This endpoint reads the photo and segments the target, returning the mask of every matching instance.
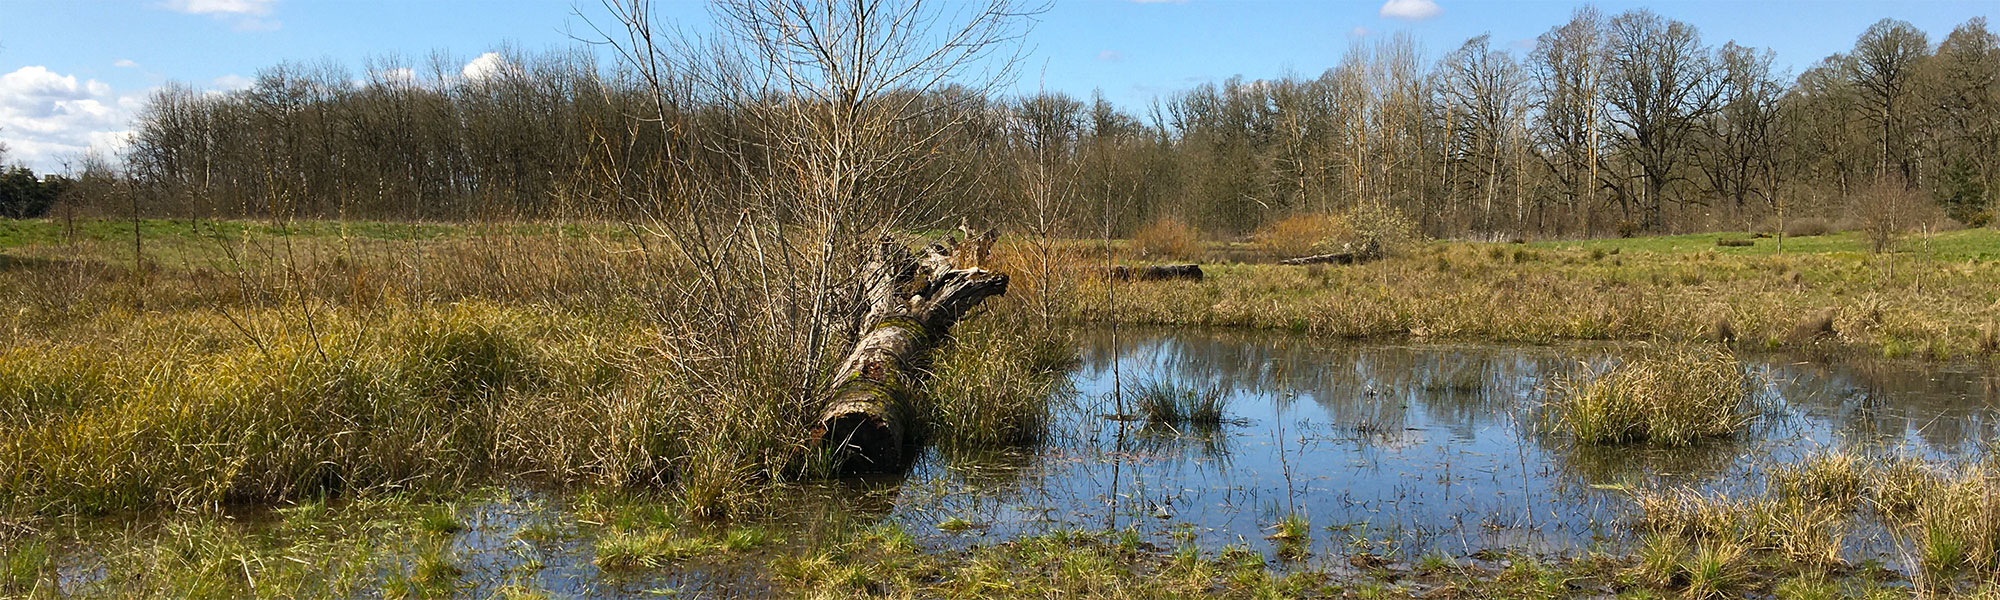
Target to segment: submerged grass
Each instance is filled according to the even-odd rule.
[[[1690,445],[1702,439],[1731,434],[1745,426],[1751,417],[1744,408],[1746,379],[1738,361],[1728,351],[1710,346],[1684,345],[1652,349],[1600,372],[1575,374],[1559,378],[1551,389],[1547,414],[1552,426],[1584,444],[1617,444],[1643,442],[1672,447]]]

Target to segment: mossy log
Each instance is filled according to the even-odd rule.
[[[954,263],[952,250],[960,244],[933,243],[925,248],[925,257],[917,258],[905,246],[885,236],[878,245],[875,257],[863,268],[860,292],[867,310],[860,320],[857,342],[838,370],[829,402],[820,419],[819,438],[822,444],[834,444],[835,460],[844,471],[877,471],[897,468],[902,462],[910,397],[915,391],[933,350],[959,319],[988,297],[1005,294],[1008,276],[980,268],[976,249],[989,245],[995,234],[989,233],[963,247],[973,248],[966,267]]]
[[[1124,281],[1136,279],[1143,281],[1168,280],[1183,280],[1202,281],[1203,273],[1199,265],[1193,264],[1175,264],[1132,267],[1120,265],[1100,269],[1101,273],[1109,279]]]

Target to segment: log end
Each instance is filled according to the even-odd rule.
[[[860,412],[829,416],[822,424],[822,442],[833,445],[834,461],[844,474],[890,472],[902,466],[902,440],[892,423],[878,415]]]
[[[900,468],[903,463],[904,433],[898,411],[900,403],[893,390],[879,383],[865,380],[855,380],[844,387],[820,418],[819,443],[832,453],[832,459],[843,474],[887,472]]]

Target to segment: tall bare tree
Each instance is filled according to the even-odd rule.
[[[1872,26],[1859,37],[1851,53],[1854,63],[1853,75],[1856,91],[1866,110],[1865,115],[1876,127],[1878,134],[1877,177],[1887,176],[1893,170],[1905,182],[1914,182],[1906,129],[1915,107],[1913,82],[1918,64],[1929,55],[1928,42],[1924,33],[1907,22],[1884,18]]]
[[[1642,9],[1620,14],[1609,22],[1609,75],[1607,99],[1613,110],[1607,115],[1614,128],[1613,144],[1635,166],[1643,187],[1638,198],[1647,229],[1664,230],[1667,186],[1687,178],[1684,168],[1703,118],[1714,112],[1721,89],[1712,57],[1693,26]]]

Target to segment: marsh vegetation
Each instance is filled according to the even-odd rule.
[[[2000,571],[1993,372],[2000,346],[2000,234],[1981,226],[1994,174],[1981,146],[1964,121],[1928,118],[1993,110],[1964,80],[2000,55],[1982,20],[1958,28],[1923,66],[1922,109],[1855,113],[1887,74],[1865,69],[1886,47],[1930,49],[1913,26],[1884,20],[1857,41],[1857,57],[1815,67],[1782,99],[1767,56],[1734,44],[1708,49],[1689,28],[1642,9],[1607,18],[1589,9],[1540,38],[1527,64],[1476,37],[1426,71],[1408,37],[1359,47],[1323,79],[1205,86],[1173,97],[1151,126],[1101,100],[1001,95],[1030,6],[721,1],[710,38],[670,36],[643,1],[606,3],[610,74],[581,54],[527,60],[494,78],[416,86],[278,66],[243,93],[208,95],[170,86],[151,103],[123,169],[93,160],[37,218],[0,223],[0,595],[34,597],[632,597],[666,592],[754,596],[1037,597],[1881,596],[1995,594]],[[880,461],[858,476],[827,407],[850,391],[897,432]],[[1714,103],[1641,116],[1648,89],[1528,89],[1588,72],[1659,78]],[[1185,260],[1202,262],[1197,280],[1103,275]],[[969,301],[944,292],[952,272],[996,287]],[[1834,135],[1823,121],[1871,120],[1884,136]],[[392,133],[372,117],[448,114]],[[1643,136],[1635,119],[1664,119],[1685,138]],[[1312,138],[1239,140],[1250,129]]]

